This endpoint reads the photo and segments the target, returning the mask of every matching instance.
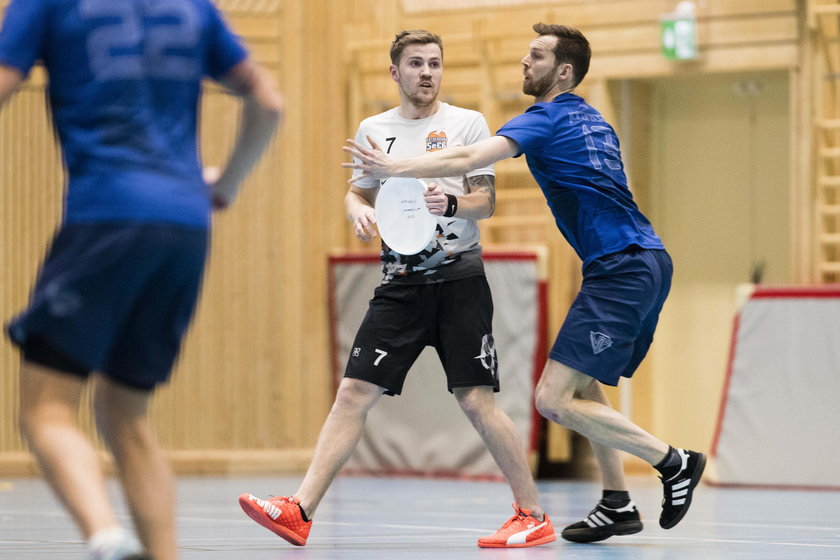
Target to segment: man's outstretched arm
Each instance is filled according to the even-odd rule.
[[[356,161],[341,164],[344,168],[357,169],[362,172],[352,177],[351,182],[366,178],[412,177],[419,178],[445,177],[462,175],[472,170],[488,166],[496,162],[519,154],[519,148],[516,142],[504,136],[493,136],[470,145],[453,147],[406,159],[395,159],[384,153],[372,139],[368,137],[370,148],[348,139],[344,150],[354,157]]]

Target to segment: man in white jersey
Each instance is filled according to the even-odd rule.
[[[425,198],[430,213],[438,217],[437,234],[426,248],[415,255],[403,255],[382,244],[383,277],[358,332],[336,400],[320,434],[312,462],[296,494],[263,500],[247,493],[240,496],[240,506],[256,522],[298,547],[306,544],[314,513],[331,483],[358,444],[368,412],[383,394],[399,395],[408,370],[426,346],[435,346],[444,368],[449,389],[482,438],[511,486],[516,514],[495,534],[478,540],[480,547],[528,547],[556,540],[551,522],[541,509],[524,450],[511,419],[495,404],[494,392],[500,390],[491,324],[493,304],[483,267],[477,220],[492,216],[495,199],[493,167],[484,167],[460,176],[429,180]],[[399,87],[400,106],[362,121],[356,136],[358,143],[369,137],[381,142],[389,153],[401,158],[473,143],[489,137],[488,126],[480,113],[448,105],[437,99],[443,68],[442,40],[431,32],[414,30],[399,33],[392,44],[390,74]],[[345,197],[347,215],[360,239],[368,241],[376,237],[374,203],[380,187],[379,179],[354,183]]]

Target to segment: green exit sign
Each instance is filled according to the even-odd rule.
[[[680,2],[675,12],[663,15],[661,19],[661,42],[662,52],[667,60],[692,60],[698,57],[697,40],[697,26],[693,2]]]

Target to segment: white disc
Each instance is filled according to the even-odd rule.
[[[387,180],[381,187],[376,200],[375,209],[378,228],[384,242],[392,249],[400,254],[411,255],[421,251],[432,241],[437,225],[437,218],[428,212],[423,194],[427,188],[419,179],[394,177]]]

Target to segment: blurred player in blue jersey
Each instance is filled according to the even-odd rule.
[[[89,558],[103,560],[139,558],[176,559],[173,476],[169,464],[150,428],[147,413],[154,387],[167,381],[196,304],[204,268],[211,208],[224,208],[232,202],[240,184],[265,149],[282,116],[283,102],[268,74],[254,63],[209,0],[12,0],[0,34],[0,102],[5,102],[40,59],[49,74],[49,103],[68,175],[63,221],[44,262],[27,308],[8,325],[8,334],[24,355],[20,381],[20,426],[51,487],[73,517],[89,544]],[[205,181],[199,159],[196,131],[201,81],[206,76],[220,82],[242,98],[243,110],[236,146],[221,174]],[[77,425],[76,413],[87,382],[94,385],[93,406],[98,427],[113,455],[142,549],[119,523],[108,499],[96,450]]]
[[[615,386],[621,377],[631,377],[650,347],[659,314],[671,286],[672,262],[647,218],[639,211],[628,188],[616,134],[601,114],[572,92],[588,72],[591,53],[588,41],[578,30],[562,25],[536,24],[536,37],[523,59],[523,93],[534,96],[536,103],[501,127],[494,137],[467,146],[452,148],[404,160],[395,160],[376,148],[371,149],[351,140],[345,150],[360,160],[343,166],[363,171],[352,180],[404,176],[420,178],[455,175],[524,153],[531,172],[542,189],[558,227],[583,261],[583,283],[552,348],[537,389],[535,404],[544,417],[588,437],[602,472],[605,494],[585,520],[566,527],[561,536],[573,542],[596,542],[613,536],[639,532],[642,528],[641,516],[629,496],[618,449],[645,459],[659,471],[665,488],[660,523],[666,530],[676,525],[688,511],[694,489],[701,477],[706,461],[704,454],[668,446],[610,407],[599,383]]]

